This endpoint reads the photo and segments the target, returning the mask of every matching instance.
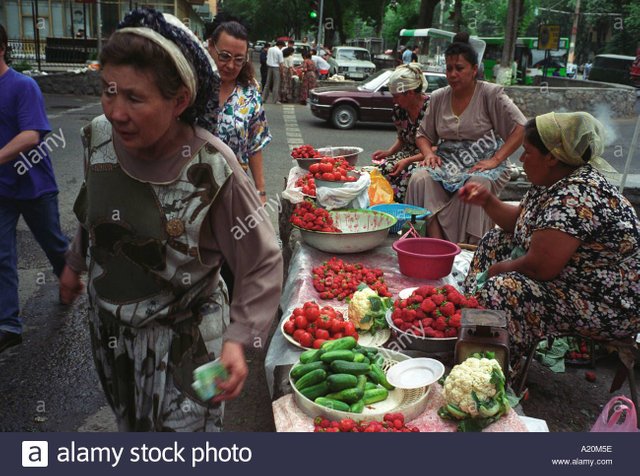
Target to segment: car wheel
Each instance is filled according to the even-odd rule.
[[[355,109],[351,106],[347,105],[340,105],[333,109],[332,114],[332,122],[335,127],[339,129],[350,129],[354,127],[357,120],[357,113]]]

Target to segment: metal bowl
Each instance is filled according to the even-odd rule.
[[[386,319],[391,330],[396,333],[396,338],[402,349],[408,349],[420,351],[428,354],[433,353],[452,353],[459,337],[432,338],[419,336],[407,331],[402,331],[393,324],[392,315],[392,310],[388,308],[386,315]]]
[[[316,190],[321,187],[334,188],[341,188],[350,183],[354,183],[355,182],[337,181],[328,181],[319,179],[315,179]],[[361,173],[354,171],[350,171],[346,173],[349,176],[355,177],[356,181],[361,177]]]
[[[299,167],[303,169],[308,171],[310,166],[315,163],[320,163],[321,159],[322,158],[296,158],[297,163]]]
[[[310,246],[326,253],[357,253],[372,249],[383,243],[387,236],[389,230],[396,222],[396,218],[388,214],[365,209],[332,210],[330,214],[335,224],[342,232],[324,232],[308,230],[297,227],[300,231],[302,240]]]
[[[350,165],[354,166],[358,163],[359,154],[363,152],[363,148],[352,146],[338,146],[334,147],[325,147],[316,150],[325,156],[332,157],[344,157],[345,159]]]

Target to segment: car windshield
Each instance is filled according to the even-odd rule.
[[[370,91],[374,91],[387,82],[392,70],[384,69],[377,72],[372,75],[362,84],[358,86],[358,90]]]
[[[337,54],[337,60],[353,60],[370,61],[371,59],[369,52],[365,50],[340,49]]]

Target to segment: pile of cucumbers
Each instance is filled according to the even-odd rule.
[[[387,380],[385,373],[382,369],[384,358],[375,348],[360,346],[351,335],[323,343],[320,348],[303,352],[300,357],[300,362],[293,367],[290,374],[296,389],[305,397],[321,406],[336,410],[361,414],[365,406],[385,400],[394,388]]]

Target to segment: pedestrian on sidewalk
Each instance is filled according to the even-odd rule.
[[[265,43],[260,53],[260,63],[261,85],[261,91],[264,91],[266,83],[268,70],[267,61],[267,54],[270,47],[270,43]]]
[[[264,102],[267,103],[270,96],[272,97],[272,104],[280,104],[280,66],[284,60],[282,50],[285,45],[284,41],[278,40],[275,46],[269,48],[267,55],[267,66],[268,68],[267,79],[263,93]]]
[[[210,57],[197,39],[177,18],[149,9],[137,9],[127,15],[101,52],[104,113],[83,129],[86,177],[74,207],[80,225],[60,281],[65,300],[75,299],[81,271],[88,269],[89,323],[93,354],[100,381],[121,431],[221,431],[225,402],[239,396],[248,374],[244,348],[264,346],[281,294],[282,259],[270,221],[258,213],[262,207],[254,188],[232,150],[206,130],[213,127],[210,120],[219,96]],[[230,376],[217,385],[224,393],[204,401],[192,387],[194,369],[218,356]],[[234,274],[236,289],[241,289],[229,307],[226,288],[218,276],[222,262],[227,260]],[[232,233],[232,227],[249,222],[242,235]]]
[[[310,90],[316,87],[317,79],[318,75],[316,66],[311,58],[312,56],[310,51],[306,50],[302,52],[303,62],[301,66],[302,75],[300,91],[300,104],[306,105]]]
[[[16,232],[18,220],[21,215],[46,254],[56,276],[60,276],[65,262],[64,255],[68,248],[68,241],[61,231],[57,197],[58,190],[49,154],[52,150],[51,144],[43,142],[51,129],[45,110],[43,96],[36,82],[31,78],[21,74],[9,67],[8,37],[4,26],[0,25],[0,328],[0,352],[22,342],[23,324],[19,307]]]

